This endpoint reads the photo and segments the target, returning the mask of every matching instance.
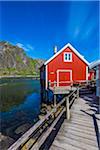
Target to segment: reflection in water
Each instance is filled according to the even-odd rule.
[[[40,112],[40,84],[38,80],[26,79],[8,79],[4,80],[4,79],[0,81],[0,90],[1,94],[0,99],[0,111],[1,109],[0,115],[1,129],[0,129],[3,134],[8,135],[13,138],[16,139],[22,134],[24,134],[19,131],[18,132],[18,127],[20,127],[24,125],[25,129],[23,132],[33,125],[33,123],[37,121],[39,112]],[[19,128],[20,131],[23,128]],[[16,130],[18,133],[20,134],[16,134]],[[27,126],[27,127],[25,126],[26,124]]]

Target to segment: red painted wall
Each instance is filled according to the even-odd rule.
[[[49,65],[47,66],[48,70],[48,81],[51,80],[51,82],[57,81],[57,71],[58,69],[62,69],[66,70],[69,69],[67,70],[72,70],[72,79],[73,81],[78,80],[86,80],[86,68],[87,64],[86,66],[85,62],[82,61],[70,48],[66,48],[66,49],[50,62],[46,65]],[[64,62],[64,52],[72,52],[72,62]]]

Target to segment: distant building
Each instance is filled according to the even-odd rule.
[[[88,80],[94,80],[95,78],[95,70],[93,69],[89,69]]]
[[[96,71],[96,96],[100,97],[100,60],[98,60],[93,62],[89,65],[90,70],[91,69],[94,68]]]
[[[48,82],[52,82],[51,83],[52,88],[54,86],[53,82],[56,81],[57,85],[55,86],[67,86],[71,84],[71,82],[76,81],[83,81],[88,80],[88,76],[91,80],[91,76],[89,77],[88,70],[89,66],[89,62],[75,49],[72,45],[68,43],[68,44],[64,46],[61,50],[57,52],[57,46],[54,50],[54,54],[50,59],[46,61],[40,69],[40,74],[41,90],[43,97],[45,94],[45,92],[44,91],[48,89]]]

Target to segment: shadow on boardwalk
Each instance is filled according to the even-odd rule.
[[[100,140],[99,131],[99,123],[100,119],[99,108],[99,100],[95,95],[95,93],[93,93],[90,91],[88,92],[86,88],[86,92],[85,92],[82,94],[80,94],[80,99],[75,101],[71,109],[71,113],[72,115],[71,120],[67,121],[65,119],[65,113],[63,116],[59,121],[50,135],[47,139],[45,143],[41,146],[40,150],[71,150],[86,149],[86,150],[90,149],[97,150],[99,146],[100,148],[99,138]]]
[[[87,111],[82,110],[80,110],[93,118],[94,125],[96,134],[98,145],[99,149],[100,147],[100,126],[99,128],[100,124],[99,125],[100,117],[100,104],[99,106],[100,102],[99,98],[95,96],[95,93],[91,94],[86,94],[85,96],[83,95],[80,96],[86,101],[86,105],[87,104],[92,108],[88,109],[92,112],[90,113],[85,112]]]

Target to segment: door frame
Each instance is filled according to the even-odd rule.
[[[68,69],[69,70],[59,69],[57,71],[57,85],[59,88],[59,72],[69,72],[70,74],[70,81],[72,81],[72,70]]]

